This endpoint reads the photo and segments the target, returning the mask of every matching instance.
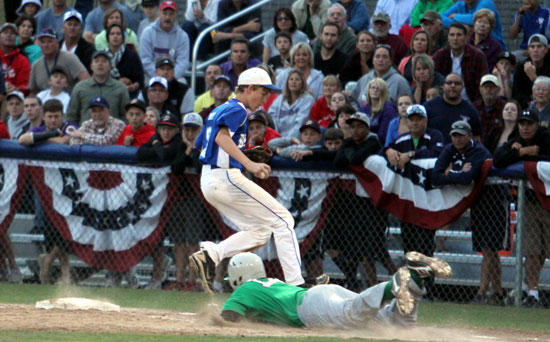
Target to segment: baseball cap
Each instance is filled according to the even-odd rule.
[[[539,118],[537,112],[527,109],[528,110],[524,110],[518,117],[517,122],[523,121],[524,120],[532,122],[539,122]]]
[[[441,21],[441,16],[437,11],[431,10],[429,10],[425,12],[424,13],[420,20],[421,24],[424,21],[434,22],[438,20]]]
[[[108,50],[97,50],[99,51],[95,51],[92,56],[92,59],[94,59],[99,56],[103,56],[110,60],[112,55],[111,54]]]
[[[180,122],[179,121],[177,117],[175,115],[169,114],[165,113],[167,114],[162,114],[159,122],[158,125],[166,125],[170,126],[179,127]]]
[[[407,117],[414,115],[418,115],[427,118],[427,112],[424,106],[422,105],[416,104],[412,104],[414,105],[409,106],[406,111]]]
[[[6,23],[2,25],[0,29],[0,32],[2,32],[7,28],[12,28],[14,30],[16,34],[18,33],[18,29],[16,25],[12,23]]]
[[[500,81],[499,80],[495,75],[491,74],[487,74],[482,77],[480,82],[480,86],[488,82],[490,82],[497,86],[497,87],[501,87]]]
[[[42,37],[50,37],[56,39],[57,39],[57,35],[55,30],[52,28],[47,27],[41,29],[36,37],[38,39]]]
[[[529,47],[532,43],[539,42],[546,46],[548,45],[548,41],[546,37],[544,35],[540,34],[535,34],[531,36],[528,41],[528,45]]]
[[[72,18],[76,18],[81,24],[83,22],[82,15],[77,11],[73,10],[71,11],[65,12],[63,19],[63,23],[64,22]]]
[[[263,125],[267,126],[267,122],[264,116],[258,113],[253,113],[255,114],[251,114],[248,118],[249,123],[250,122],[254,121],[261,122]]]
[[[276,92],[280,92],[281,90],[280,88],[272,84],[271,78],[270,78],[268,73],[264,70],[258,67],[254,67],[246,70],[239,75],[238,81],[238,85],[259,85],[264,87],[272,91]]]
[[[96,106],[103,107],[109,109],[110,107],[108,102],[105,98],[101,96],[96,96],[98,97],[93,97],[90,101],[88,107],[89,108]]]
[[[349,117],[346,121],[347,124],[351,124],[351,122],[355,121],[359,121],[364,123],[368,126],[370,127],[370,119],[365,113],[359,112],[357,112]]]
[[[167,0],[169,1],[163,1],[160,6],[160,10],[162,11],[168,8],[174,10],[175,12],[179,11],[177,9],[177,5],[175,1]]]
[[[460,120],[461,121],[457,121],[452,124],[451,129],[450,135],[456,133],[464,136],[469,134],[470,132],[471,134],[471,127],[466,121]]]
[[[18,98],[22,101],[24,101],[25,97],[23,93],[20,91],[16,90],[11,92],[6,96],[6,100],[14,96]]]
[[[202,127],[203,125],[203,120],[201,116],[197,113],[193,112],[185,115],[183,119],[183,125],[189,125],[198,127]]]
[[[162,67],[160,66],[168,65],[174,68],[175,65],[173,59],[169,57],[162,57],[158,59],[157,59],[155,67],[158,68]]]
[[[372,21],[373,23],[378,21],[382,21],[388,23],[392,22],[391,21],[390,17],[387,13],[383,12],[379,12],[373,15]]]
[[[142,0],[141,5],[143,7],[149,7],[158,6],[159,4],[159,0]]]
[[[219,75],[221,76],[216,77],[213,83],[214,85],[221,81],[225,81],[229,86],[230,87],[232,87],[231,81],[228,77],[224,75]]]
[[[155,84],[157,83],[161,85],[165,88],[168,89],[168,83],[166,79],[157,75],[149,80],[148,86],[150,87]]]
[[[34,4],[39,7],[38,11],[40,11],[42,8],[42,2],[41,4],[40,0],[24,0],[20,3],[22,4],[17,8],[16,13],[19,16],[23,14],[24,14],[24,6],[28,4]]]
[[[516,57],[511,53],[507,51],[502,51],[497,57],[497,62],[501,59],[508,59],[514,66],[516,63]]]
[[[312,120],[309,120],[303,124],[300,128],[299,131],[300,133],[307,128],[311,128],[315,130],[319,133],[321,133],[321,129],[318,123],[317,122]]]
[[[142,101],[138,99],[132,99],[130,102],[125,105],[125,110],[127,111],[132,107],[136,107],[140,109],[144,112],[146,111],[146,104]]]

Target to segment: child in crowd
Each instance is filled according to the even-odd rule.
[[[268,146],[268,144],[271,140],[276,138],[280,138],[281,136],[277,131],[272,128],[268,126],[268,123],[264,115],[258,111],[248,117],[248,139],[246,144],[245,149],[250,149],[257,146]]]
[[[336,118],[335,112],[331,109],[330,105],[333,95],[337,92],[341,92],[342,88],[340,80],[334,75],[328,75],[323,79],[323,83],[322,90],[323,96],[319,97],[316,101],[311,110],[310,115],[310,119],[318,122],[321,127],[326,127]],[[341,97],[339,96],[338,101]]]
[[[6,124],[8,128],[9,134],[12,140],[17,140],[23,132],[24,128],[28,123],[28,119],[24,113],[24,97],[23,93],[17,90],[10,93],[6,96],[6,101],[7,103],[6,108],[8,115],[6,118]]]
[[[499,80],[501,85],[500,89],[499,96],[510,99],[512,96],[512,85],[516,63],[516,57],[511,52],[505,51],[507,52],[501,52],[497,57],[497,61],[494,69],[492,72]]]
[[[344,93],[338,91],[338,92],[333,93],[330,103],[330,107],[335,114],[337,110],[341,107],[346,104],[350,104],[350,103],[347,97]]]
[[[441,93],[439,88],[437,87],[433,87],[429,89],[428,88],[426,95],[426,102],[441,96]]]
[[[312,149],[319,149],[323,147],[319,143],[322,137],[321,129],[318,123],[309,119],[308,121],[301,126],[299,130],[300,134],[300,139],[287,137],[277,138],[270,141],[268,145],[279,154],[282,158],[292,158],[292,151],[297,150]]]
[[[356,109],[347,103],[336,110],[336,119],[328,126],[338,128],[342,131],[344,135],[344,139],[351,138],[351,131],[350,127],[347,123],[347,119],[349,119],[352,115],[356,113]]]
[[[140,147],[137,152],[137,160],[140,162],[147,162],[151,163],[168,162],[173,161],[179,151],[182,140],[179,134],[180,121],[175,115],[169,114],[163,114],[158,124],[156,134],[151,137],[149,141]],[[149,289],[160,289],[167,275],[164,269],[164,251],[163,240],[162,238],[152,251],[151,255],[153,259],[153,273],[150,281],[146,288]]]
[[[271,57],[268,61],[268,64],[272,69],[276,71],[277,69],[289,67],[290,65],[290,49],[292,46],[292,39],[290,33],[283,31],[281,31],[276,34],[275,39],[275,46],[281,55]]]
[[[146,123],[146,105],[142,100],[133,99],[125,106],[126,114],[126,120],[128,121],[128,125],[123,130],[117,141],[117,145],[134,146],[141,146],[147,142],[155,133],[155,128],[152,126]]]
[[[56,99],[50,99],[45,102],[43,106],[44,118],[44,125],[30,128],[28,132],[22,135],[19,139],[19,143],[26,146],[31,146],[35,144],[44,142],[62,144],[68,145],[70,137],[70,132],[78,128],[76,125],[63,122],[63,106],[62,102]],[[71,280],[69,258],[70,248],[68,244],[56,228],[52,224],[49,220],[46,220],[43,232],[47,253],[40,255],[39,260],[40,270],[39,277],[41,284],[50,284],[51,280],[51,268],[54,261],[58,258],[61,274],[58,284],[71,285]]]
[[[63,105],[63,113],[66,113],[67,111],[70,100],[70,94],[65,91],[68,85],[67,75],[64,70],[56,66],[52,71],[49,77],[49,82],[50,88],[44,90],[38,93],[37,96],[43,103],[50,99],[58,99]]]
[[[344,139],[344,135],[342,131],[337,128],[331,127],[325,131],[323,147],[319,149],[293,150],[291,153],[292,158],[296,161],[304,160],[305,161],[333,161],[336,155],[337,150],[339,149]]]
[[[184,116],[180,147],[171,167],[172,173],[182,177],[177,177],[178,190],[171,219],[167,222],[166,233],[174,245],[174,258],[176,269],[176,280],[162,288],[168,290],[198,291],[199,287],[196,283],[196,274],[190,270],[186,282],[186,272],[189,256],[199,249],[198,243],[205,237],[206,217],[206,211],[200,199],[192,188],[190,183],[191,177],[198,177],[191,174],[184,175],[185,168],[194,166],[196,171],[200,175],[200,164],[198,160],[200,152],[194,146],[194,142],[203,127],[202,117],[196,113],[189,113]]]

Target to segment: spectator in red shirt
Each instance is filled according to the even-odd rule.
[[[133,99],[125,106],[126,114],[126,118],[129,124],[123,130],[117,141],[117,145],[134,146],[140,146],[146,143],[156,133],[156,128],[146,123],[146,105],[142,100]]]
[[[329,105],[331,101],[332,95],[337,92],[341,92],[342,86],[340,80],[334,75],[329,75],[324,78],[323,83],[322,90],[323,96],[317,99],[311,110],[310,115],[310,119],[319,123],[319,125],[323,127],[327,127],[336,117],[334,112]]]
[[[267,125],[267,121],[265,115],[265,111],[260,110],[249,116],[248,121],[249,121],[248,130],[248,139],[246,144],[245,149],[249,149],[258,146],[268,146],[269,141],[275,138],[281,137],[280,133],[275,130],[271,128]]]
[[[373,26],[372,28],[373,32],[377,38],[379,44],[386,44],[390,46],[393,53],[393,64],[397,66],[405,56],[408,50],[407,46],[405,42],[401,36],[389,33],[390,29],[392,28],[390,16],[386,13],[382,12],[377,12],[373,17]]]
[[[13,23],[5,23],[0,29],[0,59],[1,65],[4,75],[5,85],[5,89],[8,94],[16,90],[25,91],[29,82],[31,67],[28,60],[20,51],[16,46],[16,38],[18,33],[18,29]]]

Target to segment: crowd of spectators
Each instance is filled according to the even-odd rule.
[[[99,0],[96,8],[86,7],[81,1],[51,0],[51,8],[43,8],[40,1],[26,0],[6,15],[11,19],[0,27],[0,99],[3,103],[0,127],[0,135],[28,146],[44,142],[76,145],[81,144],[139,146],[137,156],[139,161],[174,162],[175,173],[181,173],[185,166],[198,166],[193,141],[213,109],[231,98],[241,72],[256,65],[265,69],[283,92],[272,95],[249,119],[249,135],[245,147],[268,146],[285,159],[330,161],[338,165],[361,164],[370,154],[384,155],[392,167],[402,169],[414,159],[438,158],[432,180],[434,185],[468,184],[477,179],[482,161],[493,157],[498,168],[519,160],[549,159],[550,85],[550,57],[547,37],[550,11],[534,0],[524,0],[508,30],[511,40],[521,35],[520,51],[507,51],[500,14],[492,0],[379,0],[371,16],[363,0],[298,0],[273,12],[272,27],[263,27],[259,8],[207,34],[200,46],[198,57],[202,61],[216,53],[229,51],[228,60],[205,68],[203,94],[194,94],[184,74],[190,65],[190,54],[201,30],[254,4],[256,0],[188,0],[185,9],[177,1],[142,0],[140,6],[127,6],[114,0]],[[368,246],[344,226],[329,223],[339,217],[328,217],[326,250],[345,274],[348,288],[358,290],[357,265],[363,260],[371,284],[376,282],[375,259],[381,262],[391,275],[395,269],[383,240],[388,215],[373,206],[368,199],[341,190],[348,211],[359,206],[374,218],[368,222],[359,217],[352,217],[349,226],[364,226],[369,233]],[[474,213],[485,210],[480,204],[473,211],[474,248],[485,255],[477,301],[502,301],[498,242],[506,223],[498,224],[500,216],[492,220],[491,236],[480,231],[486,216]],[[526,238],[538,247],[531,250],[526,263],[527,305],[538,305],[538,275],[548,253],[548,214],[533,200],[529,206],[534,218]],[[186,256],[197,248],[198,236],[188,237],[168,226],[169,235],[175,244],[176,281],[170,288],[193,289],[194,277],[185,278]],[[404,252],[416,250],[430,256],[435,252],[434,231],[402,222]],[[49,268],[56,257],[61,261],[63,281],[68,283],[67,246],[51,243],[40,279],[49,283]],[[162,245],[153,251],[154,269],[149,288],[160,288],[164,279]],[[13,263],[9,239],[1,240],[10,267],[2,275],[16,281],[21,277]],[[336,243],[336,230],[355,245]],[[261,43],[249,39],[266,29]],[[185,11],[183,24],[178,22],[178,13]],[[486,192],[503,193],[501,186]],[[191,210],[183,202],[178,210]],[[364,253],[349,253],[358,249],[369,250]],[[190,223],[186,231],[195,229]]]

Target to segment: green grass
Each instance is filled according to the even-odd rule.
[[[33,304],[37,301],[58,297],[81,297],[105,300],[126,307],[169,310],[195,312],[201,309],[205,303],[212,301],[212,297],[202,293],[190,293],[170,291],[155,291],[108,288],[72,287],[66,288],[51,286],[22,284],[24,285],[0,284],[0,303]],[[506,307],[463,305],[448,303],[420,303],[418,324],[434,326],[508,329],[550,332],[550,310]],[[23,341],[27,342],[60,341],[81,341],[86,342],[123,341],[142,342],[159,340],[159,335],[106,334],[76,333],[57,331],[34,332],[26,331],[0,331],[0,341]],[[175,335],[162,335],[162,341],[202,341],[210,342],[225,341],[267,341],[271,342],[288,340],[288,338],[244,337],[187,336]],[[316,338],[296,338],[292,341],[337,341],[341,339],[314,337]],[[222,303],[227,296],[219,294],[214,297],[215,302]],[[361,339],[349,339],[348,341],[366,341]]]

